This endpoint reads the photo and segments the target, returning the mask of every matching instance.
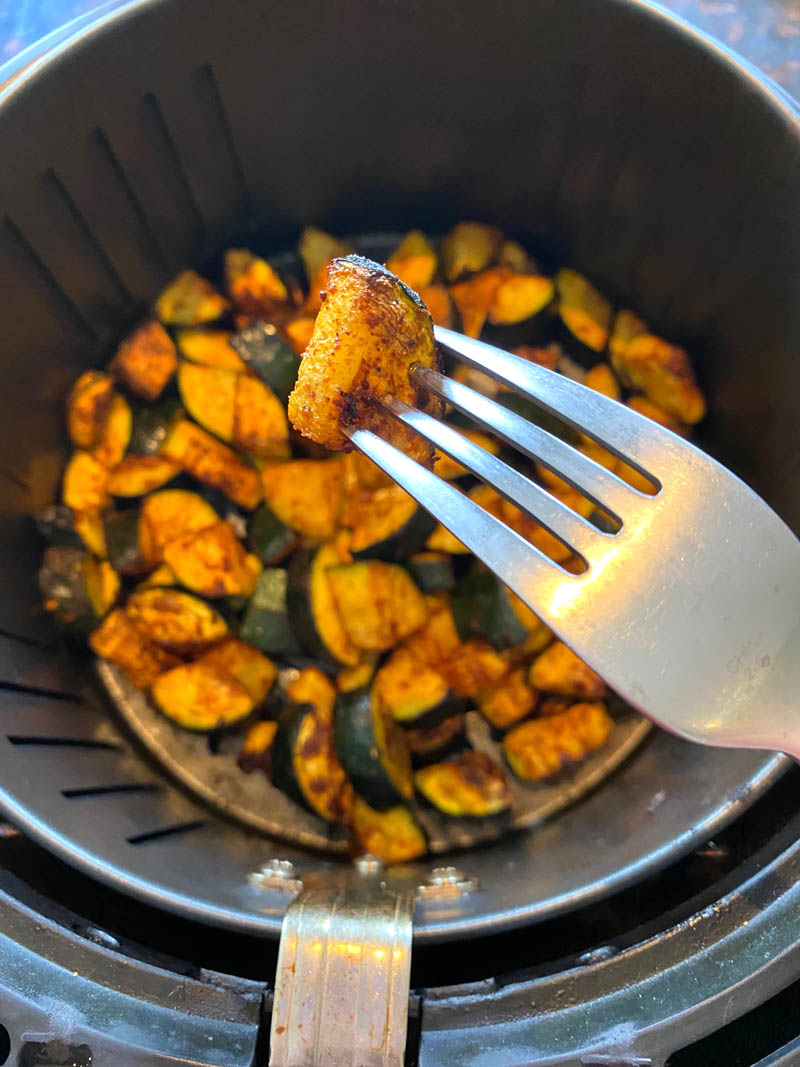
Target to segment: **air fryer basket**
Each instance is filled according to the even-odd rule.
[[[713,407],[702,442],[748,479],[795,528],[800,528],[799,455],[797,250],[800,246],[800,137],[795,115],[748,72],[656,10],[633,0],[507,0],[501,7],[459,0],[258,3],[253,0],[147,0],[127,8],[33,67],[0,98],[0,136],[6,151],[0,179],[0,311],[3,324],[0,459],[3,596],[0,606],[0,802],[7,815],[47,846],[111,884],[196,918],[256,932],[277,933],[288,897],[249,884],[248,873],[273,857],[292,860],[301,874],[337,862],[276,843],[211,813],[175,786],[111,718],[89,662],[60,647],[38,607],[34,578],[39,550],[26,515],[53,498],[63,457],[61,405],[67,383],[84,366],[103,360],[172,273],[238,240],[263,250],[289,246],[308,221],[345,233],[423,226],[437,233],[462,216],[486,219],[581,269],[692,351]],[[780,774],[784,760],[769,754],[702,750],[658,733],[603,788],[537,832],[463,854],[458,861],[484,888],[459,902],[418,908],[417,937],[444,937],[542,918],[613,889],[681,853],[745,806]],[[430,861],[397,875],[424,882]]]

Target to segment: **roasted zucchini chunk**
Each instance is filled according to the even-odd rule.
[[[498,730],[506,730],[515,725],[534,711],[537,701],[537,692],[527,681],[525,668],[519,666],[508,673],[497,685],[479,696],[478,701],[479,711],[492,727]]]
[[[505,756],[513,772],[523,780],[538,781],[558,773],[566,764],[580,760],[590,752],[600,748],[608,739],[613,723],[603,703],[597,702],[573,704],[564,712],[524,722],[507,733],[503,742]]]
[[[424,594],[449,591],[455,586],[455,579],[451,557],[447,553],[427,551],[410,556],[406,565],[412,577],[417,585]]]
[[[430,595],[425,598],[427,613],[426,620],[420,628],[406,640],[405,646],[419,662],[437,669],[440,664],[447,663],[461,652],[461,641],[453,617],[449,597],[442,595]]]
[[[191,532],[197,532],[218,522],[219,516],[212,506],[198,494],[187,490],[167,489],[152,494],[146,497],[141,506],[141,520],[138,534],[140,541],[142,555],[151,567],[163,562],[165,546],[173,540]]]
[[[185,270],[178,275],[162,292],[156,300],[155,309],[158,319],[166,325],[176,327],[198,326],[215,321],[224,315],[229,309],[228,301],[204,278],[193,270]]]
[[[498,814],[510,807],[512,796],[503,772],[484,753],[470,751],[445,762],[432,764],[416,772],[414,779],[416,788],[428,802],[447,815],[457,817],[486,817]]]
[[[312,440],[336,451],[352,447],[342,427],[349,424],[372,430],[407,453],[430,465],[433,450],[420,437],[397,421],[382,407],[381,398],[389,395],[429,411],[440,411],[439,402],[423,393],[409,378],[409,368],[416,363],[436,369],[440,368],[430,315],[416,294],[377,263],[357,256],[336,260],[330,267],[326,299],[318,316],[311,341],[301,363],[297,384],[289,398],[288,417],[297,430]]]
[[[149,402],[156,401],[176,370],[177,364],[176,348],[169,335],[160,323],[151,320],[140,326],[121,343],[109,367],[113,376],[136,395]]]
[[[315,323],[315,315],[300,314],[285,324],[284,331],[292,348],[297,355],[301,356],[310,342],[313,334]]]
[[[519,243],[509,239],[505,239],[502,244],[498,255],[498,265],[509,267],[515,274],[539,274],[539,269],[537,263]]]
[[[185,359],[195,364],[242,373],[246,370],[246,364],[233,346],[232,342],[234,335],[231,331],[218,329],[188,328],[177,332],[176,342],[179,353]]]
[[[199,424],[222,440],[229,443],[233,440],[235,400],[239,376],[236,372],[222,368],[205,366],[183,361],[178,370],[178,385],[182,401],[186,410]]]
[[[222,666],[200,659],[194,662],[180,665],[158,676],[153,682],[151,691],[155,705],[170,720],[187,730],[205,732],[233,725],[248,717],[253,710],[254,702],[246,687]]]
[[[285,405],[295,385],[300,364],[300,359],[295,351],[282,339],[274,325],[257,320],[235,334],[230,342],[245,364],[251,368],[255,375],[271,389]],[[300,350],[304,350],[310,338],[310,332]],[[313,331],[313,320],[309,321]]]
[[[622,398],[619,384],[610,366],[605,363],[597,363],[586,374],[583,383],[586,387],[598,392],[605,396],[618,401]]]
[[[87,635],[108,612],[117,599],[120,589],[120,578],[107,561],[94,559],[82,549],[66,546],[52,546],[46,550],[38,576],[39,586],[43,597],[45,609],[51,613],[60,627],[76,635]]]
[[[470,473],[459,463],[451,457],[443,453],[438,453],[434,463],[434,473],[446,480],[454,480],[465,476]],[[477,431],[457,427],[453,427],[463,436],[492,455],[498,455],[500,451],[500,442],[495,438]]]
[[[109,503],[108,488],[109,471],[87,451],[76,451],[70,460],[63,476],[62,499],[66,506],[77,512],[100,511]]]
[[[409,750],[403,731],[395,723],[390,711],[383,704],[373,688],[339,694],[334,711],[334,741],[337,754],[346,773],[356,791],[378,809],[389,807],[401,800],[409,800],[413,794],[413,780]]]
[[[331,680],[317,667],[307,667],[295,673],[287,672],[291,675],[284,685],[286,695],[292,704],[305,704],[310,706],[330,723],[332,719],[337,696],[337,691]]]
[[[279,520],[299,533],[315,540],[326,540],[332,537],[338,529],[342,500],[342,468],[338,458],[322,460],[301,459],[266,467],[261,471],[264,499],[271,511]]]
[[[375,695],[382,705],[390,711],[394,720],[404,726],[430,727],[451,716],[466,711],[465,701],[451,692],[445,679],[432,668],[422,664],[405,648],[397,648],[378,671],[373,682]]]
[[[264,565],[273,566],[284,560],[297,545],[298,541],[297,533],[279,519],[266,504],[262,504],[248,519],[247,534],[251,546]]]
[[[268,696],[276,677],[277,669],[271,660],[242,640],[228,639],[213,647],[203,655],[202,662],[209,666],[223,668],[245,687],[252,699],[254,706],[260,705]]]
[[[364,658],[356,666],[341,669],[336,676],[336,687],[339,692],[348,692],[368,686],[371,682],[375,673],[376,657],[371,654],[365,654]]]
[[[113,379],[107,374],[96,370],[88,370],[79,376],[69,393],[66,406],[68,431],[72,442],[77,448],[92,449],[100,442],[104,425],[110,412],[114,391]]]
[[[196,596],[175,589],[152,588],[133,592],[126,605],[126,614],[135,627],[151,642],[178,654],[190,654],[203,651],[227,635],[228,628],[222,616],[210,606]]]
[[[608,344],[609,354],[613,365],[621,358],[628,343],[636,337],[650,332],[645,322],[630,309],[619,309],[615,316],[611,333]]]
[[[454,748],[464,743],[465,718],[464,714],[456,714],[431,727],[425,728],[412,727],[406,730],[406,737],[413,761],[416,765],[440,759]]]
[[[510,325],[531,320],[547,309],[552,304],[555,292],[555,287],[552,279],[535,274],[515,273],[501,282],[496,291],[488,313],[489,322],[496,325]]]
[[[134,455],[158,455],[170,431],[184,417],[184,411],[179,399],[169,395],[154,405],[141,405],[133,412],[131,433],[128,451]]]
[[[351,822],[355,848],[359,852],[379,857],[389,864],[398,864],[412,861],[424,855],[427,849],[427,845],[424,833],[407,807],[398,805],[381,812],[371,808],[360,796],[354,795]]]
[[[347,256],[353,250],[327,233],[315,227],[311,226],[305,228],[301,234],[298,247],[299,253],[304,265],[309,286],[309,293],[304,309],[307,314],[312,315],[318,311],[322,303],[322,292],[328,290],[329,280],[329,268],[332,261],[338,258]]]
[[[255,255],[247,249],[229,249],[225,252],[224,261],[226,285],[236,313],[247,318],[268,318],[282,305],[289,301],[289,293],[281,278],[266,260]]]
[[[442,240],[440,250],[444,271],[448,281],[453,282],[464,276],[482,271],[496,261],[503,242],[503,235],[498,229],[482,223],[465,221],[457,224]]]
[[[355,493],[357,489],[372,491],[378,489],[391,487],[396,484],[393,479],[364,454],[357,451],[352,451],[340,457],[344,472],[345,492],[348,496]]]
[[[512,277],[511,272],[506,267],[496,267],[485,271],[465,281],[460,282],[450,287],[450,295],[459,313],[463,333],[472,338],[479,337],[501,286]]]
[[[613,317],[612,305],[585,277],[572,269],[565,268],[556,272],[555,283],[559,301],[558,312],[566,332],[566,337],[576,343],[578,351],[586,350],[591,353],[600,354],[606,348]]]
[[[700,421],[706,413],[705,399],[697,384],[690,360],[685,350],[651,334],[641,334],[632,339],[614,360],[614,367],[625,385],[637,390],[644,392],[647,398],[666,412],[684,423],[692,425]]]
[[[291,453],[288,444],[289,428],[284,405],[270,388],[257,378],[246,375],[239,375],[236,384],[233,430],[234,445],[240,450],[260,459],[288,459]]]
[[[386,268],[406,285],[417,293],[432,283],[437,270],[437,256],[433,246],[421,230],[411,230],[386,262]]]
[[[84,546],[94,555],[101,558],[107,558],[107,550],[101,514],[99,511],[77,512],[64,505],[51,505],[35,515],[35,524],[38,532],[49,545],[79,547]]]
[[[687,436],[688,431],[686,425],[678,419],[668,413],[650,400],[643,396],[633,396],[628,401],[628,406],[638,413],[654,421],[665,428],[681,436]]]
[[[241,596],[250,597],[254,590],[262,566],[255,556],[249,556],[230,523],[223,520],[198,531],[189,531],[169,541],[164,548],[164,560],[171,569],[179,583],[186,588],[205,597]]]
[[[476,698],[483,692],[497,683],[507,673],[508,665],[502,655],[480,638],[463,643],[457,655],[439,665],[438,668],[454,692],[462,697]]]
[[[555,371],[563,354],[559,345],[554,342],[544,347],[528,345],[520,345],[512,349],[512,354],[527,361],[546,368]]]
[[[103,514],[104,539],[110,564],[119,573],[126,576],[134,576],[144,574],[151,566],[151,560],[144,554],[141,537],[141,514],[138,509],[132,508],[121,511],[108,511]]]
[[[162,447],[162,454],[178,463],[188,473],[205,484],[219,490],[236,503],[247,510],[255,508],[262,499],[262,488],[258,472],[248,465],[233,451],[225,446],[204,430],[187,419],[181,419],[169,431]]]
[[[518,611],[517,605],[521,603],[501,580],[478,563],[458,584],[451,600],[452,611],[460,637],[465,640],[475,637],[485,638],[492,646],[500,650],[513,647],[522,643],[528,635],[528,630],[523,620],[529,617]]]
[[[89,645],[96,654],[110,661],[120,668],[137,688],[147,690],[160,674],[177,666],[180,662],[175,655],[151,642],[132,624],[125,611],[117,609],[108,614],[102,623],[89,637]]]
[[[278,727],[277,721],[261,721],[253,724],[245,736],[237,762],[239,767],[247,774],[257,770],[263,772],[268,778],[272,777],[273,754],[274,742]]]
[[[286,570],[275,568],[265,568],[259,576],[254,591],[245,611],[240,630],[242,640],[262,651],[274,654],[296,654],[302,650],[291,628],[288,609],[288,575]]]
[[[141,496],[164,487],[180,473],[181,468],[176,462],[163,456],[155,455],[130,455],[122,459],[109,473],[107,488],[108,492],[115,497],[128,498]]]
[[[453,323],[453,310],[451,298],[446,287],[438,284],[422,287],[419,292],[419,296],[430,313],[433,324],[447,328],[451,328]]]
[[[274,745],[273,774],[275,784],[295,800],[325,820],[331,822],[348,822],[352,806],[353,791],[335,750],[331,718],[305,702],[290,705],[282,712]]]
[[[369,561],[338,565],[330,568],[328,575],[336,604],[346,632],[354,646],[365,651],[383,651],[389,649],[419,628],[425,622],[427,610],[423,596],[407,572],[401,566],[377,561]]]
[[[408,494],[397,485],[371,491],[361,490],[348,494],[345,508],[344,523],[352,529],[350,550],[355,558],[368,558],[392,561],[402,559],[422,547],[436,526],[436,521]]]
[[[114,467],[123,459],[130,443],[132,432],[132,414],[130,406],[123,396],[115,393],[112,398],[109,412],[106,418],[97,442],[91,450],[93,458],[109,469]]]
[[[535,688],[542,691],[584,700],[599,700],[605,696],[606,688],[602,678],[561,641],[556,641],[537,656],[531,665],[529,675],[529,682]]]
[[[305,649],[326,662],[336,665],[354,666],[360,662],[361,654],[349,638],[340,615],[328,577],[330,567],[342,563],[349,555],[335,541],[316,549],[299,548],[294,554],[288,569],[288,588],[287,601],[291,629]]]

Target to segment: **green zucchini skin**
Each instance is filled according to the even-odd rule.
[[[379,811],[400,803],[406,803],[410,797],[401,794],[393,783],[381,761],[373,723],[373,704],[371,688],[363,688],[339,695],[334,711],[334,746],[340,762],[357,793]]]
[[[140,512],[138,508],[129,508],[121,511],[109,512],[102,516],[109,562],[114,570],[123,575],[137,575],[147,570],[147,566],[141,551],[139,535]]]
[[[290,626],[287,604],[288,576],[286,570],[278,568],[266,568],[259,577],[255,589],[246,607],[240,630],[240,636],[242,640],[263,652],[274,654],[300,654],[301,648]]]
[[[411,556],[406,562],[406,566],[414,580],[423,593],[432,593],[452,590],[455,584],[455,577],[451,558],[447,553],[423,552]]]
[[[132,429],[128,449],[129,454],[142,455],[158,454],[172,424],[180,418],[183,412],[181,401],[177,396],[168,396],[154,405],[138,406],[133,413]]]
[[[295,772],[293,755],[299,731],[305,716],[314,712],[308,705],[287,704],[282,708],[278,717],[278,728],[273,745],[272,766],[274,785],[305,810],[313,811],[307,802],[298,782]]]
[[[310,548],[298,548],[293,555],[287,573],[287,611],[291,629],[303,647],[313,656],[335,665],[337,662],[325,645],[315,625],[311,606],[310,591],[311,570],[316,552]]]
[[[230,341],[231,346],[252,369],[259,378],[285,403],[295,384],[300,364],[300,358],[294,351],[278,334],[275,327],[258,320],[234,334]]]
[[[354,560],[371,559],[386,562],[400,562],[423,547],[425,543],[436,527],[437,521],[426,511],[420,507],[414,513],[408,521],[401,527],[384,539],[353,552]]]
[[[266,566],[273,566],[281,562],[292,550],[296,545],[298,540],[297,534],[278,519],[266,504],[262,505],[250,515],[247,524],[247,536],[253,550]]]
[[[94,610],[88,590],[83,565],[87,557],[86,549],[63,545],[47,548],[38,575],[38,584],[44,601],[55,601],[56,607],[51,612],[60,629],[70,637],[85,639],[101,620]]]
[[[73,511],[65,505],[56,504],[47,507],[34,516],[35,527],[42,538],[50,545],[77,548],[83,548],[83,541],[75,529]]]
[[[452,614],[461,639],[465,641],[477,637],[483,637],[496,649],[501,650],[513,647],[524,642],[528,635],[527,631],[515,614],[503,583],[490,572],[482,567],[475,567],[460,581],[451,599]]]

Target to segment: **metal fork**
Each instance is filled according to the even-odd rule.
[[[569,546],[586,564],[584,573],[571,574],[455,488],[368,430],[352,429],[348,435],[356,445],[450,530],[623,697],[659,724],[685,738],[710,745],[781,750],[800,759],[800,542],[783,522],[745,483],[697,448],[634,411],[559,374],[438,326],[436,340],[454,355],[591,438],[655,483],[655,495],[640,492],[563,440],[464,385],[419,365],[411,371],[416,382],[510,445],[557,474],[617,520],[619,530],[605,533],[538,485],[449,426],[396,399],[383,401],[392,414],[461,464]]]

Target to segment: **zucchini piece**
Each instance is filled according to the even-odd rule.
[[[215,321],[228,312],[230,306],[228,302],[208,281],[193,270],[184,270],[175,277],[161,293],[154,304],[157,318],[166,325],[178,327],[196,326]]]
[[[109,471],[88,452],[79,450],[74,453],[67,466],[63,476],[62,495],[63,504],[77,512],[100,511],[109,503],[108,488]]]
[[[469,555],[469,549],[465,546],[445,527],[438,522],[435,528],[425,543],[425,548],[433,552],[451,555]]]
[[[328,577],[336,604],[346,632],[355,646],[366,651],[386,651],[424,624],[427,614],[425,600],[408,573],[399,565],[373,561],[337,565],[329,569]]]
[[[510,807],[512,795],[503,773],[485,753],[470,751],[445,762],[432,764],[416,772],[415,779],[416,788],[428,802],[447,815],[455,817],[486,817],[498,814]]]
[[[493,398],[505,408],[568,443],[577,443],[578,439],[577,433],[559,418],[539,407],[531,401],[511,391],[502,391]]]
[[[140,326],[120,344],[109,367],[111,374],[132,392],[147,402],[156,401],[177,368],[177,357],[174,343],[162,325],[155,321],[149,321]]]
[[[455,579],[451,557],[443,552],[425,551],[411,556],[408,560],[406,565],[413,579],[423,593],[448,592],[452,589],[455,583]]]
[[[179,331],[176,336],[176,342],[179,353],[186,360],[198,365],[223,369],[239,373],[246,371],[246,364],[231,344],[234,335],[231,331],[218,329],[188,328]]]
[[[89,636],[89,645],[95,653],[118,666],[139,689],[147,690],[159,675],[179,665],[180,661],[176,656],[152,643],[132,624],[125,611],[117,609],[108,614],[100,626]]]
[[[621,392],[619,384],[610,366],[606,363],[597,363],[586,373],[583,384],[588,388],[617,401],[621,401]]]
[[[250,318],[261,317],[269,318],[274,311],[289,301],[289,292],[280,277],[267,261],[246,249],[233,249],[227,249],[224,255],[224,267],[227,289],[236,313]]]
[[[315,317],[303,314],[287,322],[285,326],[285,333],[292,347],[296,354],[302,355],[310,342],[312,337],[315,323]]]
[[[506,730],[515,725],[535,710],[538,694],[528,682],[525,669],[519,666],[513,670],[494,687],[478,697],[478,708],[482,716],[497,730]]]
[[[229,522],[222,520],[201,530],[184,533],[169,541],[164,547],[163,558],[182,586],[202,596],[212,598],[228,596],[252,596],[262,566],[256,557],[249,556]]]
[[[142,554],[148,565],[155,566],[163,561],[165,547],[171,541],[185,534],[199,531],[218,522],[219,516],[212,506],[198,493],[177,489],[167,489],[152,494],[143,501],[141,508],[141,522],[139,533]]]
[[[416,292],[432,283],[437,270],[437,257],[434,247],[422,231],[413,229],[405,237],[386,262],[386,268],[400,279],[403,283]]]
[[[453,308],[450,296],[445,286],[436,284],[421,288],[419,295],[429,312],[434,325],[451,328],[453,323]]]
[[[255,706],[260,705],[267,697],[277,676],[277,669],[271,660],[243,641],[231,638],[217,645],[203,655],[201,662],[212,667],[222,667],[247,689]]]
[[[501,282],[495,293],[493,301],[488,313],[489,322],[496,325],[511,325],[531,320],[547,310],[554,300],[555,288],[552,278],[532,274],[514,274]]]
[[[404,558],[422,547],[436,526],[436,520],[398,485],[369,492],[361,490],[348,495],[345,520],[352,530],[350,549],[355,558],[372,558],[391,562]]]
[[[252,548],[265,565],[271,566],[281,562],[298,544],[298,536],[294,531],[278,519],[266,504],[262,504],[249,518],[247,524],[247,535]]]
[[[317,540],[326,540],[332,537],[338,528],[342,502],[342,467],[338,458],[324,460],[300,459],[264,468],[261,473],[265,502],[278,519],[301,534]]]
[[[643,396],[632,396],[627,402],[628,407],[640,414],[650,419],[679,436],[687,436],[688,432],[686,425],[674,416],[669,414],[656,404]]]
[[[584,700],[600,700],[605,696],[606,687],[602,678],[561,641],[556,641],[538,655],[531,665],[529,673],[530,684],[538,690]]]
[[[85,512],[77,512],[63,505],[50,505],[37,514],[34,519],[37,531],[48,544],[58,546],[79,547],[84,546],[97,557],[106,558],[107,553],[101,513],[97,511]]]
[[[296,352],[282,339],[274,325],[258,320],[233,335],[230,343],[241,359],[277,396],[285,404],[296,382],[301,360]],[[310,332],[313,328],[313,320],[310,320],[310,329],[303,350],[310,339]]]
[[[463,333],[472,338],[479,337],[501,286],[512,276],[507,267],[496,267],[485,271],[468,280],[460,282],[450,287],[450,295],[459,313]]]
[[[452,750],[464,744],[465,718],[464,714],[456,714],[431,727],[425,728],[411,728],[406,730],[406,737],[412,757],[412,763],[417,764],[440,759]]]
[[[464,221],[455,225],[441,242],[440,253],[446,278],[449,282],[458,281],[462,276],[479,273],[496,261],[503,242],[503,235],[497,228],[481,223],[469,221]]]
[[[389,710],[396,722],[404,726],[430,727],[455,714],[466,711],[466,702],[453,694],[444,678],[432,668],[420,663],[407,649],[397,648],[374,676],[373,690],[380,703]]]
[[[187,412],[199,424],[222,440],[229,443],[233,440],[235,400],[239,375],[233,371],[216,367],[209,367],[182,361],[178,371],[178,386],[183,404]]]
[[[551,696],[542,701],[537,710],[538,717],[548,717],[560,714],[568,710],[574,702],[567,698],[556,696]]]
[[[179,474],[181,469],[177,463],[163,456],[155,455],[142,456],[133,455],[125,457],[109,474],[107,487],[112,496],[127,498],[142,496],[155,490],[163,488]]]
[[[104,527],[100,511],[74,512],[74,527],[84,545],[94,555],[100,558],[107,558],[107,549],[105,539]]]
[[[557,370],[562,354],[560,346],[556,343],[551,343],[545,347],[523,344],[512,348],[512,354],[520,358],[553,371]]]
[[[437,669],[443,675],[454,692],[462,697],[477,698],[483,692],[497,683],[507,673],[508,665],[502,655],[484,641],[476,638],[461,645],[457,655],[437,665]]]
[[[43,597],[45,610],[51,613],[61,628],[75,635],[85,635],[97,626],[113,605],[120,591],[120,578],[106,561],[95,560],[82,549],[66,546],[51,546],[45,551],[38,577],[39,587]]]
[[[170,567],[166,564],[162,563],[146,577],[146,579],[137,585],[137,589],[160,587],[174,587],[177,583],[176,578]]]
[[[370,685],[375,671],[375,656],[368,655],[354,667],[341,669],[336,675],[336,686],[339,692],[348,692]]]
[[[151,562],[142,551],[141,530],[141,517],[139,509],[128,509],[118,512],[106,512],[103,516],[104,537],[110,564],[119,573],[127,576],[145,573],[150,568]]]
[[[630,341],[636,337],[650,332],[645,322],[630,309],[621,309],[616,312],[608,345],[609,355],[613,365],[623,357],[624,351]]]
[[[273,773],[275,784],[297,802],[328,822],[348,822],[352,804],[353,790],[335,750],[331,719],[307,703],[286,707],[280,718],[273,751]]]
[[[348,497],[355,494],[359,490],[370,492],[379,489],[391,487],[396,485],[393,479],[364,454],[356,450],[345,454],[340,458],[344,472],[345,493]]]
[[[221,491],[232,500],[247,510],[253,510],[262,499],[261,481],[256,470],[249,466],[232,450],[221,443],[206,431],[184,418],[171,427],[162,445],[162,454],[180,464],[183,469],[199,481]]]
[[[425,598],[427,613],[427,618],[423,626],[406,640],[405,646],[419,662],[437,669],[439,665],[448,662],[460,653],[461,643],[454,621],[448,596],[430,595]]]
[[[602,702],[580,702],[572,705],[565,711],[522,723],[507,733],[503,741],[504,754],[511,769],[516,776],[526,781],[540,781],[558,773],[568,764],[581,760],[590,752],[601,748],[611,733],[613,722]]]
[[[294,553],[288,571],[287,604],[291,629],[305,649],[321,659],[335,665],[355,666],[360,660],[360,653],[348,636],[339,613],[328,578],[328,568],[342,562],[344,554],[336,543],[330,543],[315,550],[301,548]]]
[[[263,772],[268,778],[272,778],[273,751],[275,738],[278,727],[277,721],[261,721],[253,724],[245,736],[237,761],[238,766],[247,774],[257,770]]]
[[[346,773],[356,791],[378,809],[389,807],[401,800],[409,800],[413,794],[413,780],[409,749],[403,732],[395,723],[388,708],[384,706],[373,689],[361,689],[340,694],[336,702],[333,719],[334,744],[337,754]]]
[[[68,395],[66,404],[67,424],[70,438],[75,447],[83,449],[92,449],[100,442],[104,425],[110,412],[114,393],[113,379],[106,373],[95,370],[87,370],[77,379]]]
[[[285,570],[277,568],[265,568],[259,576],[253,594],[246,609],[240,630],[242,640],[262,651],[274,654],[297,654],[302,650],[290,626],[288,606],[288,576]]]
[[[493,573],[477,565],[459,582],[451,600],[452,612],[460,637],[464,641],[474,637],[484,637],[495,649],[502,650],[521,644],[527,637],[528,631],[521,619],[511,598],[513,594]]]
[[[498,263],[509,268],[516,274],[539,274],[537,263],[519,243],[510,239],[504,239],[498,255]]]
[[[132,414],[130,406],[125,398],[118,394],[113,394],[110,409],[102,428],[99,439],[91,451],[94,458],[104,466],[110,469],[116,466],[124,457],[130,442],[132,431]]]
[[[631,388],[643,392],[648,399],[668,414],[691,426],[702,420],[706,413],[706,403],[702,392],[698,386],[689,357],[685,350],[651,334],[642,334],[632,339],[614,361],[614,367],[624,384]]]
[[[310,706],[328,722],[332,720],[337,694],[335,687],[328,677],[317,667],[307,667],[297,672],[291,671],[287,672],[290,676],[283,687],[290,703],[297,705],[304,704]]]
[[[558,314],[564,328],[566,338],[572,342],[578,353],[591,353],[596,355],[603,352],[607,345],[613,316],[612,304],[584,276],[571,269],[563,268],[555,275],[555,284],[558,296]]]
[[[309,285],[309,293],[303,309],[310,315],[318,312],[322,304],[321,292],[327,291],[329,284],[329,268],[332,261],[339,257],[346,257],[353,250],[328,233],[312,226],[304,229],[300,236],[298,249],[304,265]]]
[[[463,466],[451,457],[439,452],[435,460],[433,469],[435,474],[446,480],[454,480],[468,475],[469,473]],[[500,451],[500,442],[495,438],[477,431],[462,428],[457,426],[453,426],[461,435],[491,454],[497,456]]]
[[[189,731],[205,732],[233,725],[248,717],[253,710],[254,702],[246,687],[223,667],[207,663],[203,658],[194,662],[180,665],[158,676],[152,684],[151,691],[155,706],[171,721]]]
[[[141,406],[133,413],[131,434],[128,449],[132,455],[153,455],[158,454],[170,430],[183,416],[183,408],[178,397],[166,397],[154,406]]]
[[[284,405],[270,388],[257,378],[241,374],[236,381],[233,424],[233,438],[236,448],[262,459],[277,458],[288,459],[291,454],[288,444],[289,428]]]
[[[423,856],[427,850],[426,838],[423,831],[407,807],[398,805],[382,812],[376,811],[356,794],[353,799],[351,823],[355,847],[360,852],[381,858],[389,865],[410,862]]]
[[[208,604],[193,595],[175,589],[149,588],[134,592],[127,602],[126,613],[133,625],[151,642],[178,654],[200,652],[227,635],[228,628],[222,616]]]
[[[435,414],[441,410],[440,402],[417,387],[409,377],[409,368],[416,363],[435,369],[440,367],[430,315],[416,294],[377,263],[356,255],[331,263],[326,300],[316,320],[313,336],[301,363],[296,386],[289,398],[288,411],[291,424],[309,439],[336,451],[352,447],[341,426],[346,422],[371,430],[430,467],[433,448],[387,412],[378,401],[387,394]]]

